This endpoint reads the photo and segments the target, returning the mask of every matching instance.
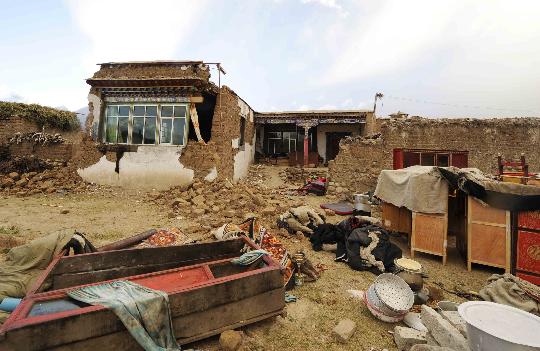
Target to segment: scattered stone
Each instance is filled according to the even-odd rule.
[[[270,207],[266,207],[261,210],[261,214],[264,215],[271,215],[275,213],[276,212],[276,208],[274,207],[268,206]]]
[[[205,199],[203,195],[197,195],[191,199],[191,202],[195,205],[200,206],[204,205],[205,201]]]
[[[222,332],[219,339],[220,348],[225,351],[234,351],[238,350],[241,345],[242,341],[242,333],[237,331],[231,330],[227,330],[229,331]]]
[[[349,319],[342,319],[338,324],[333,330],[333,334],[337,341],[342,343],[346,343],[348,340],[354,333],[356,329],[356,323]]]
[[[442,310],[441,315],[447,320],[466,338],[468,337],[465,320],[460,316],[459,312],[455,311],[443,311]]]
[[[177,215],[173,212],[169,212],[171,213],[168,213],[167,217],[170,218],[175,218],[176,216]]]
[[[8,174],[8,177],[15,181],[19,180],[20,178],[20,177],[19,173],[15,172],[12,172]]]
[[[12,187],[15,183],[15,181],[11,178],[7,177],[9,178],[4,178],[1,183],[1,186],[4,187]]]
[[[69,212],[69,210],[65,209],[63,210],[61,210],[60,213],[63,214],[68,214]]]
[[[428,329],[430,331],[434,338],[441,346],[448,347],[457,351],[469,351],[470,349],[467,341],[459,331],[449,322],[433,309],[426,305],[422,305],[421,314],[421,318],[423,323]]]
[[[206,212],[207,211],[203,208],[197,208],[193,210],[193,213],[198,216],[204,215]]]
[[[397,346],[400,351],[409,351],[414,345],[421,344],[426,344],[426,331],[419,331],[415,329],[406,327],[396,326],[394,329],[394,340]]]

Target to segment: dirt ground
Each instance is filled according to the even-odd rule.
[[[280,238],[291,252],[302,248],[314,264],[321,263],[327,267],[319,280],[294,289],[290,293],[298,297],[298,301],[287,305],[285,317],[278,317],[241,328],[246,335],[244,346],[246,350],[340,350],[346,349],[363,350],[396,350],[391,332],[395,326],[375,320],[361,300],[349,296],[348,289],[366,290],[376,276],[371,273],[351,270],[345,263],[335,263],[332,249],[314,253],[307,238],[293,236]],[[153,228],[166,227],[177,227],[183,229],[193,239],[209,239],[210,226],[177,213],[173,218],[164,205],[148,200],[147,194],[135,191],[97,187],[93,190],[82,193],[35,195],[27,197],[0,196],[0,248],[5,254],[7,244],[2,247],[2,243],[13,241],[21,243],[60,229],[73,229],[84,233],[97,246]],[[442,266],[441,259],[435,256],[418,254],[416,258],[424,267],[429,277],[425,282],[429,285],[442,284],[452,291],[456,286],[464,290],[479,291],[490,274],[502,272],[493,268],[474,266],[472,273],[467,271],[466,266],[455,248],[450,245],[447,266]],[[275,166],[254,166],[253,173],[257,176],[246,183],[263,183],[269,190],[288,187],[279,175],[283,168]],[[333,327],[344,317],[356,322],[358,329],[346,345],[335,343],[331,333]],[[336,200],[313,196],[293,196],[292,200],[318,207],[320,203]],[[202,350],[219,350],[218,338],[214,337],[188,346]],[[395,242],[402,248],[405,256],[409,256],[406,239],[394,238]],[[332,216],[327,219],[334,224],[346,217]],[[461,301],[458,297],[445,292],[445,299]],[[195,227],[203,228],[192,235],[188,230]]]

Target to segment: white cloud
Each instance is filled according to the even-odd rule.
[[[329,8],[337,10],[340,15],[344,17],[348,15],[348,12],[344,10],[341,4],[336,0],[302,0],[300,1],[304,4],[316,4]]]
[[[86,59],[85,66],[92,72],[95,68],[96,63],[112,61],[122,61],[168,59],[198,59],[187,57],[173,57],[175,50],[184,39],[190,35],[195,35],[197,30],[197,19],[206,5],[206,0],[191,1],[187,0],[155,0],[151,1],[139,0],[67,0],[75,22],[91,42],[91,51]]]

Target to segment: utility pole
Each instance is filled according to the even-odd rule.
[[[375,94],[374,100],[373,115],[375,116],[376,107],[377,99],[382,99],[383,97],[383,93],[379,92]]]

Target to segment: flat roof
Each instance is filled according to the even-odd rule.
[[[176,60],[155,60],[151,61],[133,61],[115,62],[111,62],[99,63],[96,65],[122,65],[126,64],[139,65],[150,65],[157,64],[180,65],[187,65],[200,64],[204,64],[204,62],[202,61]]]

